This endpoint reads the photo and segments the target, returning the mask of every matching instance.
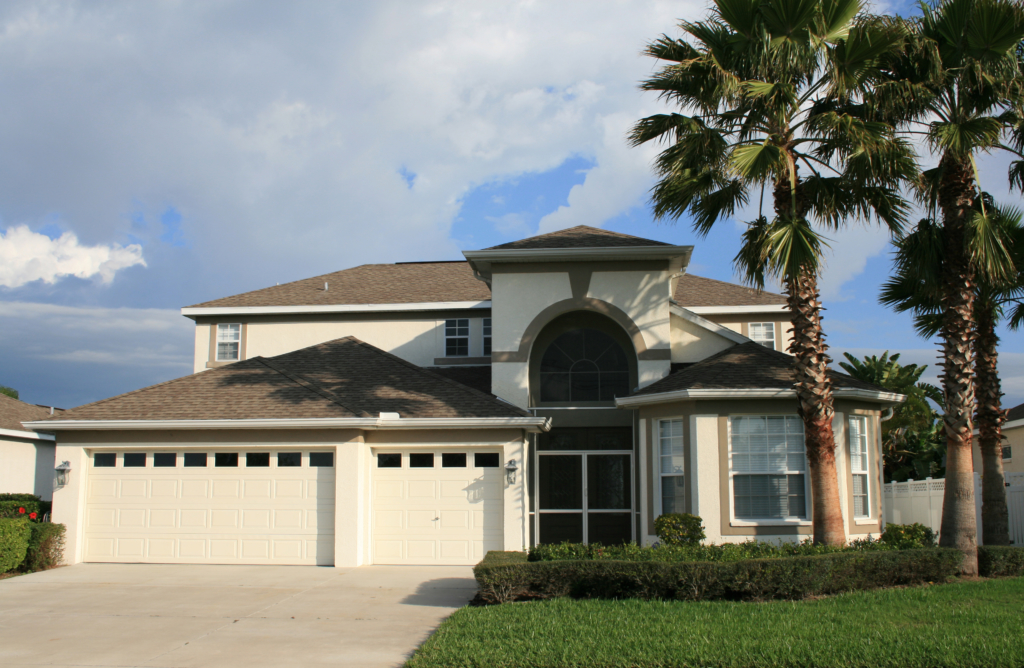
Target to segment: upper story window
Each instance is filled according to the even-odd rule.
[[[491,318],[483,318],[483,356],[491,356]]]
[[[448,357],[465,356],[469,356],[469,319],[449,319],[445,321],[445,355]]]
[[[743,520],[787,520],[807,518],[806,487],[806,464],[803,426],[799,416],[746,416],[730,418],[731,479],[733,496],[733,517]]]
[[[216,361],[238,361],[240,358],[241,324],[217,324],[217,331]]]
[[[771,322],[764,322],[762,323],[749,323],[749,338],[754,341],[764,346],[774,350],[775,348],[775,323]]]
[[[610,335],[595,329],[577,329],[563,333],[552,342],[543,355],[540,367],[540,400],[544,402],[567,402],[610,401],[617,397],[627,396],[629,389],[629,369],[627,357],[623,349]]]
[[[867,430],[867,421],[865,417],[856,416],[849,418],[850,455],[854,512],[854,518],[870,518],[869,489],[869,454]]]

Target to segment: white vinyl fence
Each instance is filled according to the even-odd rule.
[[[885,522],[900,524],[920,523],[930,527],[938,537],[940,531],[945,479],[928,478],[924,480],[912,480],[901,483],[890,483],[883,486],[883,509]],[[1010,540],[1016,545],[1024,545],[1024,473],[1009,473],[1005,475],[1009,520]],[[984,538],[981,531],[981,479],[979,474],[975,473],[975,491],[976,513],[979,536],[979,543],[983,544]]]

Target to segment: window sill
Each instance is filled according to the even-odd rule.
[[[878,525],[878,519],[866,518],[855,518],[854,523],[856,526],[873,525]]]
[[[730,527],[750,527],[773,526],[811,526],[813,521],[807,520],[760,520],[754,521],[730,520]]]
[[[434,366],[469,365],[491,365],[491,356],[481,357],[476,357],[462,356],[460,357],[443,357],[434,359]]]

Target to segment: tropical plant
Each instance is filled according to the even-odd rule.
[[[1021,212],[1013,208],[997,206],[985,192],[975,202],[973,216],[967,228],[967,245],[972,259],[985,252],[985,244],[992,243],[1006,250],[1014,271],[1000,276],[990,276],[983,266],[975,270],[973,318],[975,324],[973,342],[976,408],[976,422],[982,459],[982,529],[986,545],[1009,545],[1008,513],[1002,464],[1002,441],[1001,426],[1005,420],[998,369],[998,346],[997,323],[1008,315],[1008,326],[1017,330],[1024,321],[1024,232]],[[932,219],[925,219],[909,234],[897,242],[896,275],[883,286],[881,301],[899,311],[912,311],[915,315],[915,327],[922,336],[931,338],[941,331],[943,311],[941,297],[944,256],[944,229]]]
[[[905,396],[905,401],[894,408],[891,418],[882,422],[883,471],[887,482],[941,475],[942,462],[937,421],[938,415],[929,401],[941,406],[942,398],[940,389],[920,380],[928,365],[899,365],[900,353],[890,355],[887,350],[882,356],[866,356],[861,360],[845,352],[846,362],[838,362],[847,373],[856,378]]]
[[[943,417],[947,443],[947,464],[940,544],[964,552],[963,572],[977,573],[977,531],[974,506],[972,451],[972,421],[975,396],[972,359],[974,284],[978,270],[994,275],[1007,272],[1005,254],[994,244],[981,241],[973,258],[968,250],[969,228],[978,194],[976,154],[1020,145],[1020,110],[1024,105],[1024,78],[1017,50],[1024,36],[1024,5],[1016,0],[939,0],[931,4],[920,4],[922,15],[907,21],[912,33],[903,57],[894,68],[899,76],[874,88],[868,100],[876,119],[897,123],[908,135],[921,137],[938,157],[938,167],[924,172],[918,184],[918,198],[928,206],[930,218],[941,218],[943,260],[939,294],[942,303]]]
[[[639,120],[629,137],[635,146],[654,141],[668,144],[655,161],[659,181],[652,190],[655,217],[676,219],[688,213],[699,236],[707,235],[717,222],[733,218],[756,195],[759,213],[744,236],[736,267],[748,283],[762,289],[768,276],[782,281],[793,320],[792,354],[799,413],[803,419],[813,502],[813,536],[816,543],[841,544],[845,539],[836,475],[833,392],[828,373],[829,358],[821,324],[818,278],[825,241],[821,230],[838,229],[849,219],[876,220],[893,229],[899,229],[908,210],[897,186],[917,173],[910,144],[896,135],[889,124],[867,118],[860,103],[871,88],[889,79],[886,63],[900,52],[906,34],[900,23],[864,16],[861,0],[715,0],[708,19],[698,22],[681,21],[682,40],[664,36],[648,45],[646,54],[668,64],[640,86],[677,106],[680,113],[659,114]],[[771,189],[773,215],[763,214],[764,189]]]
[[[16,399],[19,399],[19,393],[16,389],[6,386],[0,385],[0,394]]]

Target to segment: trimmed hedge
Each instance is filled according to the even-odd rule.
[[[37,496],[30,494],[21,494],[5,493],[0,495],[0,518],[23,518],[28,519],[31,513],[36,513],[36,519],[41,519],[45,513],[50,511],[51,503],[42,500]]]
[[[28,548],[31,531],[29,521],[25,519],[0,519],[0,574],[16,569],[24,562]]]
[[[64,524],[46,523],[29,523],[30,535],[28,541],[28,549],[20,570],[28,572],[46,570],[60,565],[63,560],[65,537],[65,528]]]
[[[565,597],[584,598],[707,600],[743,600],[798,599],[857,590],[948,581],[958,574],[962,555],[957,550],[933,548],[901,551],[891,550],[850,552],[824,555],[722,562],[678,562],[590,560],[524,561],[503,555],[492,558],[490,553],[473,569],[480,590],[478,599],[485,603]]]
[[[815,545],[808,540],[802,543],[782,542],[777,543],[753,541],[704,545],[661,545],[646,547],[631,543],[607,546],[596,543],[585,544],[573,543],[546,544],[530,547],[528,560],[532,561],[577,560],[657,561],[670,562],[694,562],[699,561],[722,562],[758,559],[787,558],[797,556],[815,556],[829,554],[900,549],[894,545],[864,538],[845,546]]]
[[[1024,576],[1024,547],[1002,546],[979,546],[978,551],[979,575],[986,577],[1013,577]]]

